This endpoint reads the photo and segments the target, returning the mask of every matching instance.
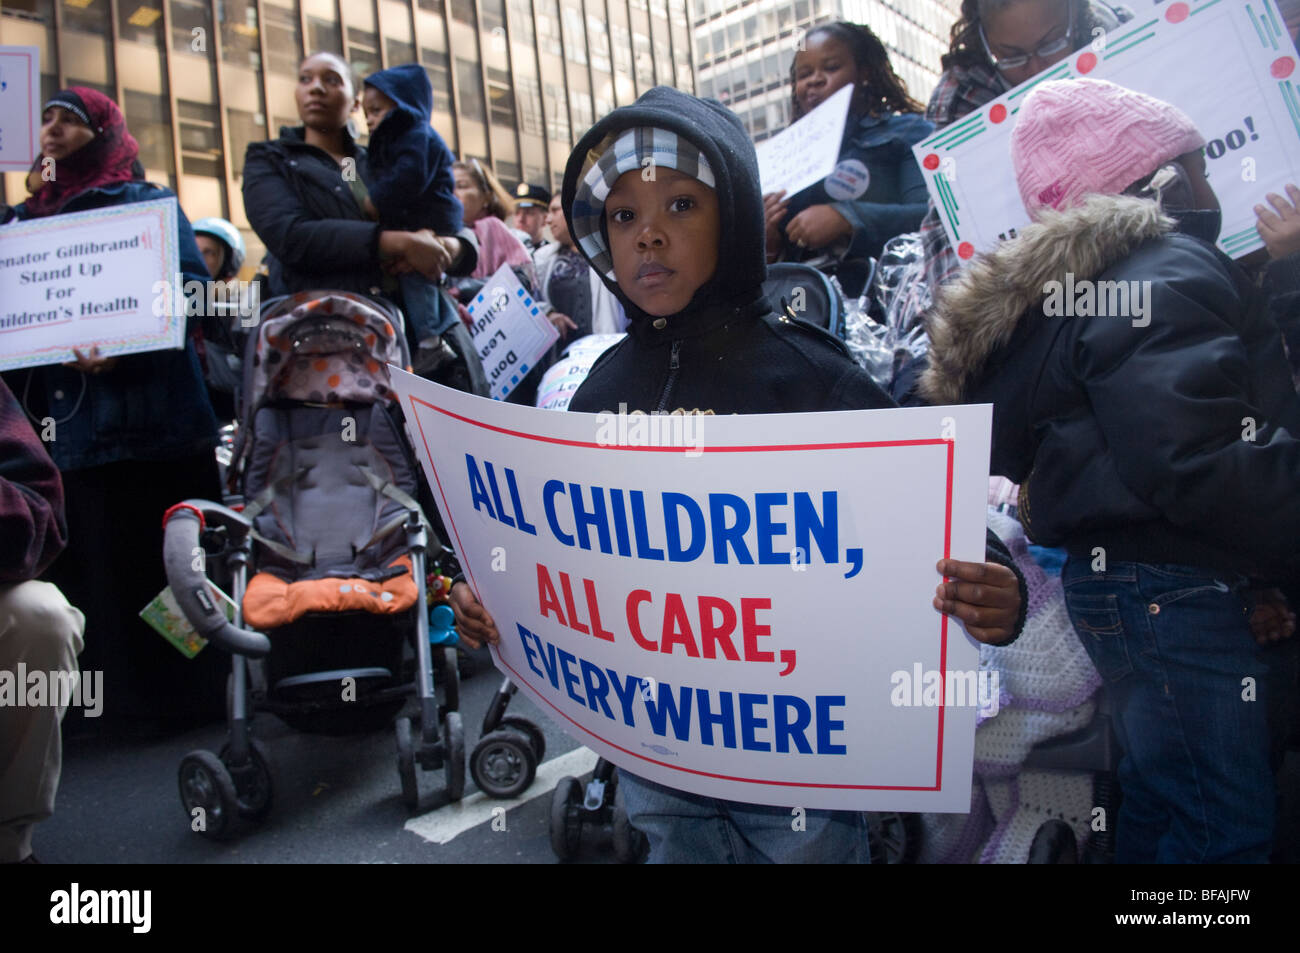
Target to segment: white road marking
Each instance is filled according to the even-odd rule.
[[[461,833],[491,820],[495,808],[513,809],[533,799],[550,793],[563,776],[578,777],[593,770],[598,759],[597,754],[584,746],[539,765],[534,783],[520,797],[508,800],[490,798],[481,792],[477,792],[457,803],[449,804],[407,821],[404,828],[433,843],[446,844]]]

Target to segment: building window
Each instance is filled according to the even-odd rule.
[[[433,110],[451,112],[451,94],[449,60],[446,53],[427,48],[421,48],[420,55],[433,88]]]
[[[224,175],[221,164],[220,132],[218,126],[218,111],[213,105],[183,100],[177,102],[183,173],[223,179]]]
[[[450,4],[451,14],[453,19],[471,26],[477,26],[474,13],[474,6],[472,0],[450,0]]]
[[[558,56],[563,55],[558,9],[554,0],[538,0],[537,15],[537,24],[541,42],[541,51]]]
[[[530,75],[519,76],[515,85],[518,107],[520,114],[522,131],[527,134],[544,135],[542,116],[540,87],[536,78]]]
[[[603,21],[594,16],[588,15],[587,20],[589,47],[591,54],[591,64],[594,68],[607,73],[611,71],[611,65],[609,45],[609,36]]]
[[[399,65],[415,63],[415,49],[412,43],[391,38],[386,40],[386,47],[388,60],[390,67]]]
[[[139,155],[141,163],[148,169],[162,171],[169,177],[175,174],[167,97],[137,92],[129,89],[124,91],[123,110],[128,128],[139,144]]]
[[[499,29],[504,32],[505,26],[505,9],[502,0],[480,0],[480,10],[483,31],[490,34],[495,30]]]
[[[283,7],[267,2],[264,7],[268,67],[271,72],[287,76],[296,76],[302,53],[300,23],[295,7]]]
[[[484,122],[484,100],[482,82],[478,64],[458,57],[456,61],[456,75],[459,95],[460,115],[466,119],[478,122]]]
[[[382,68],[379,53],[378,37],[376,33],[349,27],[347,31],[348,37],[348,50],[347,59],[356,73],[364,77]]]
[[[567,97],[563,88],[551,83],[545,83],[545,93],[546,113],[549,139],[568,144],[570,141],[570,130]]]
[[[312,52],[321,52],[325,51],[342,54],[342,38],[339,24],[334,21],[325,20],[315,17],[308,17],[308,34],[309,40],[308,49]]]
[[[587,65],[586,48],[581,11],[571,6],[565,6],[562,10],[562,19],[565,47],[570,60],[579,65]]]
[[[510,74],[506,71],[488,66],[487,70],[488,88],[488,96],[490,111],[490,121],[494,124],[505,126],[513,129],[515,125],[515,106]]]
[[[521,181],[520,174],[520,167],[518,163],[505,161],[497,161],[495,170],[498,180],[504,183],[516,183]]]
[[[226,62],[255,69],[261,69],[260,54],[258,50],[259,26],[256,5],[250,0],[228,0],[217,7],[221,20],[222,56]]]
[[[162,19],[161,0],[123,0],[118,5],[119,33],[121,40],[157,47],[162,29]]]
[[[242,110],[227,108],[227,131],[229,136],[231,152],[230,156],[232,173],[238,180],[242,175],[245,154],[249,144],[267,139],[264,117]]]
[[[509,21],[510,31],[513,41],[527,47],[532,47],[535,43],[535,34],[532,16],[532,9],[530,0],[508,0],[508,8],[510,12]]]

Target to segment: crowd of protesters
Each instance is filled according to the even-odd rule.
[[[909,402],[994,404],[993,472],[1019,484],[1018,516],[1036,542],[1068,553],[1062,576],[1071,620],[1111,694],[1122,749],[1118,860],[1266,862],[1273,846],[1275,739],[1296,728],[1269,722],[1270,705],[1241,703],[1242,677],[1258,677],[1263,692],[1297,693],[1293,610],[1300,588],[1300,188],[1258,197],[1262,253],[1238,263],[1218,252],[1219,202],[1205,177],[1204,137],[1177,107],[1094,79],[1043,83],[1024,100],[1011,145],[1016,183],[1036,224],[968,264],[951,249],[911,148],[1133,17],[1129,9],[1098,0],[964,0],[938,84],[924,108],[891,67],[885,45],[865,26],[835,22],[810,29],[789,67],[795,122],[847,85],[854,89],[834,174],[796,195],[760,192],[752,145],[726,107],[660,88],[598,122],[573,151],[561,195],[525,181],[510,191],[476,158],[456,160],[430,123],[431,89],[423,67],[402,64],[361,80],[336,53],[312,53],[301,62],[295,94],[300,123],[249,147],[242,171],[245,214],[265,248],[264,297],[325,288],[385,297],[404,309],[414,370],[431,376],[450,359],[468,360],[465,306],[489,276],[509,264],[562,337],[513,398],[529,402],[541,372],[574,337],[629,331],[577,393],[574,410],[646,405],[660,387],[667,343],[691,340],[677,402],[722,414],[893,406],[837,344],[782,325],[758,293],[766,262],[801,261],[834,276],[846,295],[857,298],[888,239],[919,231],[928,306],[904,319],[925,329],[930,347],[898,392]],[[235,408],[211,367],[240,349],[221,329],[191,318],[183,348],[106,359],[93,346],[69,363],[5,373],[0,400],[0,668],[31,658],[48,667],[102,669],[111,691],[106,720],[220,715],[225,667],[215,652],[189,663],[143,626],[136,613],[162,586],[162,512],[186,497],[220,498],[213,448],[218,422]],[[39,157],[25,201],[5,211],[8,222],[171,196],[146,180],[120,108],[97,90],[70,86],[43,104]],[[862,859],[858,818],[828,814],[794,855],[760,832],[789,816],[685,795],[628,776],[637,814],[652,832],[653,859],[725,859],[734,833],[765,859]],[[0,862],[30,859],[32,825],[51,813],[60,768],[59,709],[0,715]],[[966,621],[999,619],[979,640],[1002,645],[1024,625],[1024,581],[992,539],[982,593],[951,565],[935,606]],[[1150,282],[1150,325],[1044,319],[1044,285],[1068,272],[1078,279]],[[245,263],[239,230],[219,218],[191,224],[179,213],[176,237],[185,278],[231,280]],[[645,129],[673,141],[664,175],[691,199],[659,223],[657,183],[629,179]],[[498,637],[488,609],[461,583],[451,594],[468,645]],[[619,256],[659,256],[651,288]],[[53,419],[59,439],[42,443],[31,429]],[[42,157],[59,163],[55,180],[36,174]],[[355,116],[364,112],[369,144],[357,142]],[[729,168],[724,189],[712,165]]]

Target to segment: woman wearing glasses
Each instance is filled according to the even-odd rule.
[[[962,0],[960,19],[952,26],[950,51],[941,60],[944,71],[931,97],[925,116],[938,130],[958,120],[1067,57],[1072,52],[1092,42],[1098,28],[1107,33],[1133,17],[1131,9],[1098,0]],[[960,270],[960,261],[950,245],[933,203],[919,226],[925,250],[925,277],[931,296]],[[910,315],[906,322],[910,324],[918,315]]]

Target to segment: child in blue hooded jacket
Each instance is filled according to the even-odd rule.
[[[463,208],[454,192],[453,156],[438,132],[431,126],[432,88],[424,68],[417,64],[406,64],[378,72],[364,80],[363,106],[370,135],[367,180],[370,209],[384,228],[412,231],[429,228],[435,235],[454,235],[462,228]],[[438,287],[418,272],[399,276],[405,310],[418,346],[412,350],[416,371],[442,350],[439,335],[457,319],[454,309],[440,307]]]

